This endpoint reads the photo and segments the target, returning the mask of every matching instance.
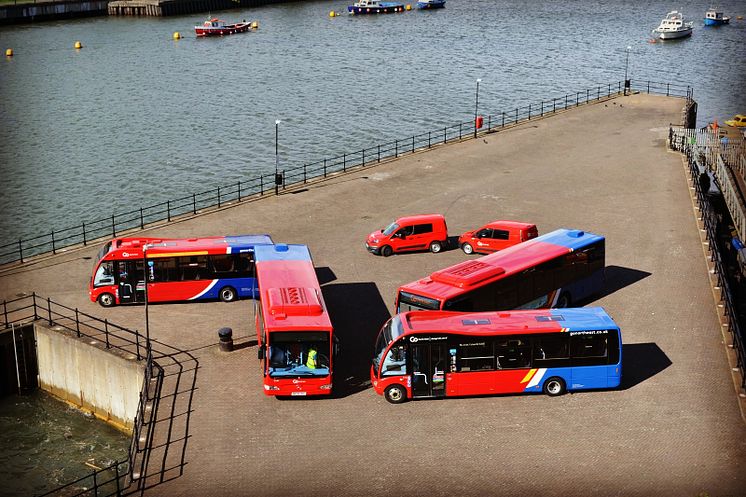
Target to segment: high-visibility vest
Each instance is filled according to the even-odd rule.
[[[315,369],[316,367],[316,361],[317,351],[314,349],[310,349],[308,353],[308,360],[307,358],[306,366],[311,369]]]

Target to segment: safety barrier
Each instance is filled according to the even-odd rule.
[[[482,116],[483,127],[479,128],[476,120],[464,122],[355,151],[305,164],[301,166],[269,174],[264,174],[238,182],[132,210],[93,220],[33,237],[0,244],[0,264],[26,260],[31,256],[50,252],[54,254],[61,249],[80,245],[85,246],[95,241],[115,237],[131,230],[142,229],[154,223],[194,216],[204,211],[272,193],[279,194],[281,190],[334,175],[428,149],[438,145],[464,140],[500,130],[575,107],[631,92],[637,92],[686,98],[690,102],[693,94],[691,87],[650,81],[630,81],[626,88],[623,82],[608,83],[507,111]]]
[[[720,298],[731,340],[731,345],[736,354],[736,366],[740,371],[742,393],[746,393],[746,347],[743,334],[746,324],[740,321],[730,277],[726,270],[718,243],[716,214],[699,180],[703,168],[713,170],[719,165],[723,168],[723,160],[716,147],[720,146],[720,138],[712,131],[676,129],[669,128],[669,145],[672,150],[679,151],[686,155],[689,169],[696,195],[697,205],[706,234],[709,246],[709,255],[720,292]],[[717,176],[722,188],[723,181]]]

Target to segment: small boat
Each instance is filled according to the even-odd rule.
[[[348,6],[348,14],[368,14],[391,13],[404,11],[404,6],[402,3],[394,2],[382,2],[378,0],[359,0],[352,5]]]
[[[704,22],[706,26],[718,25],[729,24],[730,18],[723,15],[723,13],[714,8],[710,8],[710,9],[706,11]]]
[[[693,30],[693,22],[685,22],[683,14],[677,11],[672,11],[667,14],[666,18],[663,19],[658,27],[653,32],[654,36],[663,40],[682,38],[690,36]]]
[[[418,9],[423,9],[421,10],[430,9],[436,9],[445,7],[446,0],[418,0],[417,5]]]
[[[251,28],[251,23],[244,21],[239,23],[229,24],[222,20],[215,18],[207,19],[201,26],[195,26],[196,37],[217,36],[221,36],[246,32]]]

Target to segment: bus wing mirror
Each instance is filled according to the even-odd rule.
[[[339,338],[335,335],[333,338],[334,343],[333,344],[333,355],[337,358],[340,354],[340,345]]]
[[[258,349],[258,358],[260,361],[264,359],[265,353],[265,347],[264,345],[260,345]]]

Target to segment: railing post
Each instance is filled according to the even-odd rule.
[[[544,102],[542,99],[541,104],[540,117],[543,117],[544,105],[543,106]]]
[[[491,115],[488,115],[488,126],[487,128],[489,132],[491,129]]]
[[[111,218],[112,224],[112,237],[115,238],[116,236],[115,220],[115,216],[113,213]]]
[[[346,153],[343,153],[343,172],[346,172]]]
[[[104,319],[105,329],[105,338],[106,348],[108,349],[110,348],[109,339],[108,320],[109,319]]]
[[[413,134],[412,139],[412,153],[414,153],[415,149],[415,137]]]
[[[447,143],[447,127],[444,127],[444,137],[443,142],[444,144]]]
[[[237,184],[237,190],[238,200],[240,203],[241,199],[241,181],[239,180]]]
[[[47,298],[47,302],[48,306],[47,310],[48,312],[48,321],[50,326],[53,324],[51,308],[51,299],[49,298]]]
[[[503,127],[504,129],[505,123],[505,113],[503,110],[502,115],[502,120],[501,127]]]
[[[38,321],[39,317],[37,310],[36,296],[35,292],[32,292],[32,302],[34,310],[34,319]]]
[[[589,89],[587,89],[586,92],[586,102],[588,102],[590,98],[589,95]]]
[[[221,206],[221,196],[220,187],[217,187],[217,205],[219,209]]]
[[[650,82],[648,79],[647,84],[647,92],[649,95],[650,91]]]
[[[327,160],[328,159],[324,158],[323,163],[323,174],[326,179],[327,176]]]
[[[553,108],[552,112],[555,113],[556,113],[556,98],[553,98]]]
[[[97,497],[98,497],[98,492],[97,475],[97,471],[94,470],[93,475],[93,484],[94,496]]]
[[[531,114],[532,106],[533,105],[529,104],[528,109],[528,120],[532,119],[531,118]]]
[[[76,327],[77,337],[79,338],[81,337],[80,326],[79,316],[79,312],[78,308],[75,308],[75,315]]]
[[[264,192],[263,183],[263,175],[260,175],[259,180],[260,178],[260,196],[263,196]]]
[[[611,91],[611,85],[610,83],[608,84],[607,97],[611,96],[610,95]]]
[[[139,361],[142,357],[140,353],[140,335],[138,330],[135,330],[135,336],[136,352],[137,358]]]
[[[53,254],[56,254],[55,240],[54,237],[54,230],[52,230],[51,234],[51,238],[52,250]]]
[[[576,95],[576,107],[580,106],[579,105],[580,92],[577,92]]]
[[[568,96],[566,93],[565,97],[565,101],[564,108],[566,111],[568,104]]]
[[[666,96],[669,96],[670,87],[670,83],[667,83],[667,87]]]
[[[144,227],[144,222],[143,209],[141,206],[139,210],[140,214],[140,221],[141,229],[145,228]]]
[[[169,222],[171,221],[170,204],[170,200],[167,200],[167,222]]]
[[[83,245],[85,246],[87,245],[86,232],[85,226],[85,222],[82,223],[82,227]]]
[[[600,86],[598,86],[597,89],[597,100],[601,99],[600,98]]]
[[[459,139],[462,139],[462,123],[460,123],[459,126]]]
[[[516,107],[515,112],[515,117],[514,124],[517,124],[518,120],[518,107]]]
[[[380,144],[378,144],[377,147],[377,162],[380,163],[381,157],[381,153]]]
[[[428,148],[431,148],[431,133],[432,132],[428,131]]]
[[[192,196],[193,198],[193,214],[196,215],[196,195],[194,192]]]
[[[361,164],[364,168],[365,164],[365,149],[362,149],[361,153],[362,155],[361,162]]]
[[[306,184],[307,182],[307,166],[304,162],[303,167],[303,183]]]

